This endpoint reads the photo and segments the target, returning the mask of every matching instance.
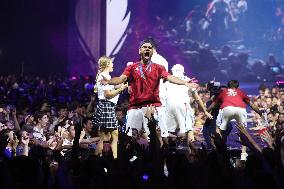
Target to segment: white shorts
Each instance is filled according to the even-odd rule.
[[[246,127],[247,123],[247,113],[245,108],[229,106],[219,110],[219,113],[216,121],[216,125],[222,130],[227,130],[227,128],[228,122],[229,122],[234,119],[238,122],[237,123],[241,124]]]
[[[166,124],[169,132],[175,132],[178,127],[180,133],[185,133],[188,131],[192,131],[195,118],[194,115],[193,111],[189,103],[171,103],[173,104],[168,104],[166,109],[165,116]]]
[[[147,107],[143,107],[141,108],[128,110],[127,115],[126,125],[126,129],[130,128],[128,134],[128,136],[132,136],[132,129],[137,129],[138,132],[143,131],[145,131],[148,136],[150,133],[148,126],[148,119],[144,117],[145,113],[146,113]],[[161,107],[156,107],[156,111],[157,110],[154,115],[155,118],[158,122],[158,127],[160,128],[162,137],[168,137],[169,135],[165,122],[165,108]]]

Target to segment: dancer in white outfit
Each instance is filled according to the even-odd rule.
[[[194,112],[190,105],[190,97],[189,92],[198,103],[201,107],[207,117],[208,116],[211,120],[212,115],[206,111],[206,109],[197,92],[196,89],[190,89],[190,90],[186,87],[177,85],[167,82],[166,83],[166,93],[167,91],[166,100],[166,109],[165,113],[166,123],[169,132],[174,132],[179,128],[179,134],[184,135],[186,134],[189,140],[194,140],[193,129],[193,125],[195,120],[194,117]],[[190,78],[184,75],[184,68],[181,64],[177,64],[172,67],[172,74],[182,80],[187,81],[191,80]]]

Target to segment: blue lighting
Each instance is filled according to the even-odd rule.
[[[146,181],[148,180],[149,176],[146,174],[145,173],[142,177],[143,180]]]

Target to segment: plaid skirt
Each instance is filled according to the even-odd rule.
[[[115,112],[115,104],[109,101],[105,100],[99,100],[98,105],[97,103],[97,108],[96,112],[94,116],[94,126],[103,128],[108,129],[113,129],[118,128],[118,123]]]

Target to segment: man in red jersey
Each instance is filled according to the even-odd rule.
[[[128,79],[131,90],[128,109],[127,118],[126,128],[130,128],[128,135],[132,136],[132,129],[137,129],[139,132],[142,131],[146,132],[147,137],[149,133],[148,120],[144,116],[146,112],[148,106],[152,105],[156,107],[156,113],[155,117],[161,130],[161,137],[168,137],[168,130],[162,122],[164,121],[163,114],[159,112],[161,105],[159,94],[159,87],[161,78],[175,84],[188,86],[190,89],[195,87],[198,85],[189,81],[185,81],[181,80],[176,77],[171,75],[166,71],[164,67],[151,61],[151,58],[153,54],[153,50],[154,44],[152,40],[147,39],[142,41],[139,47],[140,60],[126,67],[124,71],[120,77],[114,77],[110,80],[106,80],[106,83],[113,85],[117,85],[127,81]]]
[[[218,131],[221,135],[225,142],[226,140],[227,134],[226,130],[229,122],[234,119],[236,120],[238,125],[239,124],[245,126],[247,125],[247,117],[246,106],[248,105],[255,111],[260,115],[262,115],[262,112],[252,103],[251,103],[249,98],[246,94],[245,92],[238,88],[240,83],[236,80],[232,80],[228,82],[227,89],[222,90],[216,99],[214,103],[212,103],[208,109],[210,110],[216,105],[220,105],[219,115],[218,116],[216,122],[217,127],[219,127]],[[243,145],[242,150],[242,155],[241,159],[246,161],[246,149]]]

